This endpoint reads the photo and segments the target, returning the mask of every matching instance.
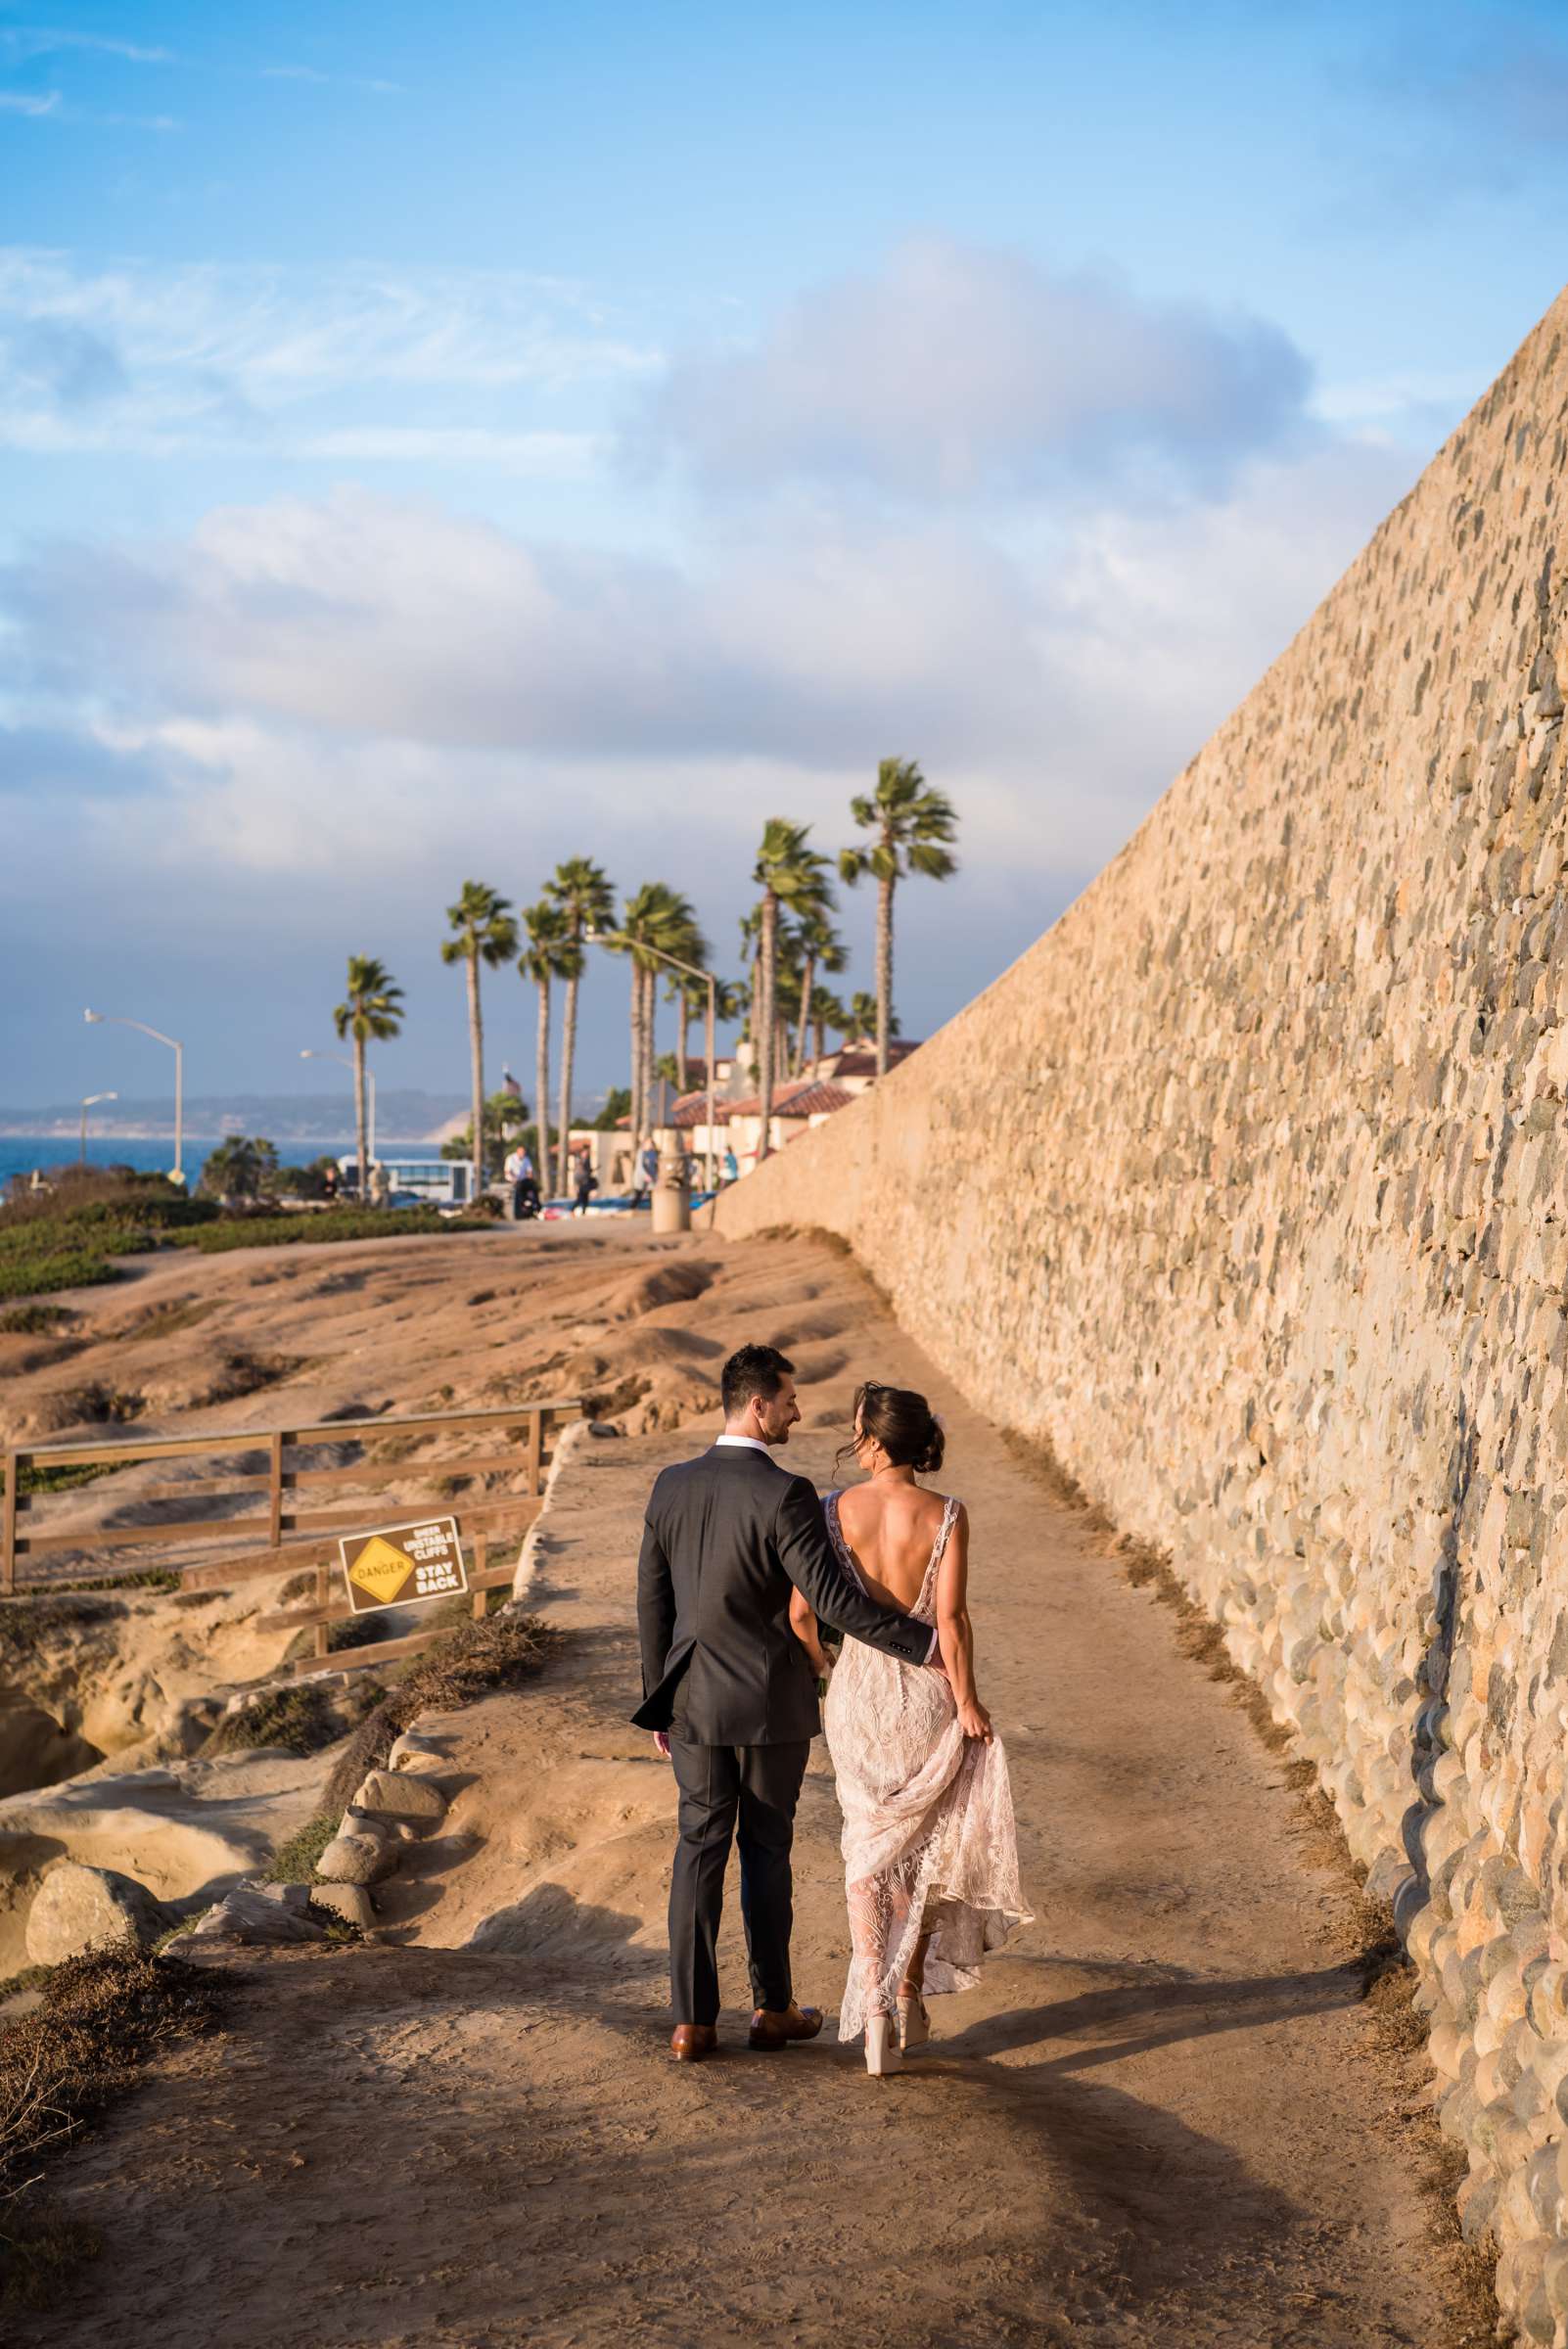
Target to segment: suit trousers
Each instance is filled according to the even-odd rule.
[[[697,1744],[671,1732],[670,1755],[679,1792],[678,1840],[671,1884],[669,1921],[674,2020],[712,2026],[720,2012],[716,1952],[726,1868],[732,1840],[739,1840],[742,1907],[754,2005],[782,2010],[792,2003],[790,1945],[793,1922],[792,1845],[795,1814],[809,1751],[809,1739],[743,1747]]]

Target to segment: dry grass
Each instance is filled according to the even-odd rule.
[[[404,1667],[396,1683],[360,1725],[340,1758],[326,1790],[323,1809],[333,1819],[341,1816],[367,1773],[383,1764],[393,1741],[422,1710],[453,1711],[497,1688],[521,1682],[537,1672],[560,1637],[532,1617],[504,1613],[480,1621],[469,1621]]]
[[[74,2137],[104,2106],[131,2084],[139,2067],[171,2041],[213,2027],[221,2007],[212,1979],[181,1962],[122,1947],[73,1958],[53,1969],[42,1985],[42,2005],[0,2030],[0,2296],[14,2304],[39,2305],[68,2268],[93,2246],[86,2233],[60,2220],[34,2197],[40,2160]]]

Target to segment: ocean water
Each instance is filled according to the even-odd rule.
[[[80,1153],[77,1137],[0,1136],[0,1187],[13,1175],[77,1163]],[[167,1171],[173,1166],[173,1144],[170,1138],[89,1137],[85,1156],[91,1166],[127,1165],[141,1172]],[[284,1165],[302,1165],[328,1154],[337,1157],[353,1154],[352,1137],[278,1143],[279,1160]],[[183,1147],[186,1180],[194,1187],[208,1155],[216,1147],[219,1137],[185,1135]],[[378,1147],[389,1154],[438,1157],[438,1146],[382,1144],[378,1137]]]

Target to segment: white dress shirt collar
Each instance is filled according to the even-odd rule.
[[[723,1432],[715,1441],[715,1448],[724,1447],[753,1449],[766,1455],[769,1448],[759,1439],[731,1435]]]

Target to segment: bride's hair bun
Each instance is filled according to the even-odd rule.
[[[856,1432],[877,1441],[895,1465],[909,1465],[919,1474],[937,1474],[945,1459],[945,1430],[922,1394],[868,1381],[856,1391],[853,1423]]]

